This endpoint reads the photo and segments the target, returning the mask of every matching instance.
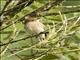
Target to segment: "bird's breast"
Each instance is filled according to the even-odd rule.
[[[33,33],[37,33],[37,34],[44,31],[44,28],[42,23],[38,21],[33,21],[35,22],[29,22],[26,24],[26,28],[27,28],[33,32]]]

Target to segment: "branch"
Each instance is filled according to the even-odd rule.
[[[14,39],[9,40],[11,41],[6,43],[0,44],[0,46],[4,46],[10,44],[17,42],[28,39],[33,37],[37,37],[41,34],[47,34],[49,32],[42,32],[36,35],[26,37],[13,41],[12,40]]]
[[[38,13],[36,12],[43,11],[47,11],[45,10],[46,4],[48,6],[49,5],[51,6],[47,8],[47,10],[50,9],[50,8],[55,6],[62,2],[64,0],[58,0],[60,1],[56,0],[55,1],[54,3],[54,1],[52,2],[47,3],[43,6],[30,13],[28,14],[27,14],[18,20],[13,23],[16,23],[20,21],[24,20],[24,17],[33,13],[36,14]],[[0,30],[1,31],[7,28],[13,24],[9,24],[9,25],[1,29]],[[51,4],[53,5],[50,5]]]
[[[23,58],[16,54],[14,55],[19,58],[21,60],[23,60]],[[8,52],[9,50],[11,54],[12,53],[13,55],[14,52],[10,49],[8,47]]]
[[[41,12],[43,12],[48,10],[55,6],[60,4],[63,0],[54,0],[56,1],[52,1],[47,3],[43,6],[42,6],[34,11],[26,15],[25,16],[33,14],[33,13],[39,15],[36,13]]]
[[[47,52],[49,55],[50,53],[55,54],[66,53],[75,52],[80,51],[80,48],[76,49],[75,49],[64,51],[58,52],[54,52],[54,49],[53,52]]]
[[[71,13],[80,12],[80,10],[75,10],[71,11],[67,11],[61,12],[63,14],[67,14]],[[56,15],[61,15],[58,13],[48,13],[44,14],[44,16]]]
[[[1,44],[0,45],[0,46],[4,46],[8,44],[14,43],[20,41],[25,40],[29,38],[35,37],[36,35],[36,37],[40,35],[41,34],[48,34],[50,32],[42,32],[39,34],[35,35],[26,37],[13,41],[7,43]],[[63,40],[64,39],[66,38],[64,37],[62,38],[58,41],[56,43]],[[77,27],[75,28],[80,27],[80,23],[79,25],[72,27],[74,28]],[[66,36],[71,36],[73,34],[69,34]],[[75,33],[74,31],[73,35]],[[59,24],[61,24],[60,22]]]
[[[3,9],[0,14],[0,16],[3,14],[5,9],[12,0],[8,0],[7,2],[6,0],[6,3]]]
[[[28,1],[24,1],[23,3],[19,4],[16,5],[16,6],[6,11],[4,11],[4,13],[3,13],[4,15],[10,15],[15,13],[21,11],[24,7],[28,6],[33,3],[34,0],[30,0],[29,2]],[[27,2],[28,2],[28,3]],[[27,5],[26,4],[27,4]],[[25,5],[26,5],[26,6]]]

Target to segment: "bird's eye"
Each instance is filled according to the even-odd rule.
[[[33,18],[32,21],[34,21]]]

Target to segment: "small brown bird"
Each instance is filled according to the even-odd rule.
[[[45,28],[44,24],[43,24],[34,16],[29,16],[31,15],[25,17],[25,26],[24,26],[28,32],[29,34],[33,35],[38,34],[45,31],[44,28]],[[37,37],[38,39],[38,41],[43,41],[41,40],[45,39],[45,34],[41,34]]]

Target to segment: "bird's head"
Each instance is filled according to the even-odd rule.
[[[25,16],[25,23],[30,22],[37,20],[36,15],[37,17],[36,13],[33,13],[27,16]]]

